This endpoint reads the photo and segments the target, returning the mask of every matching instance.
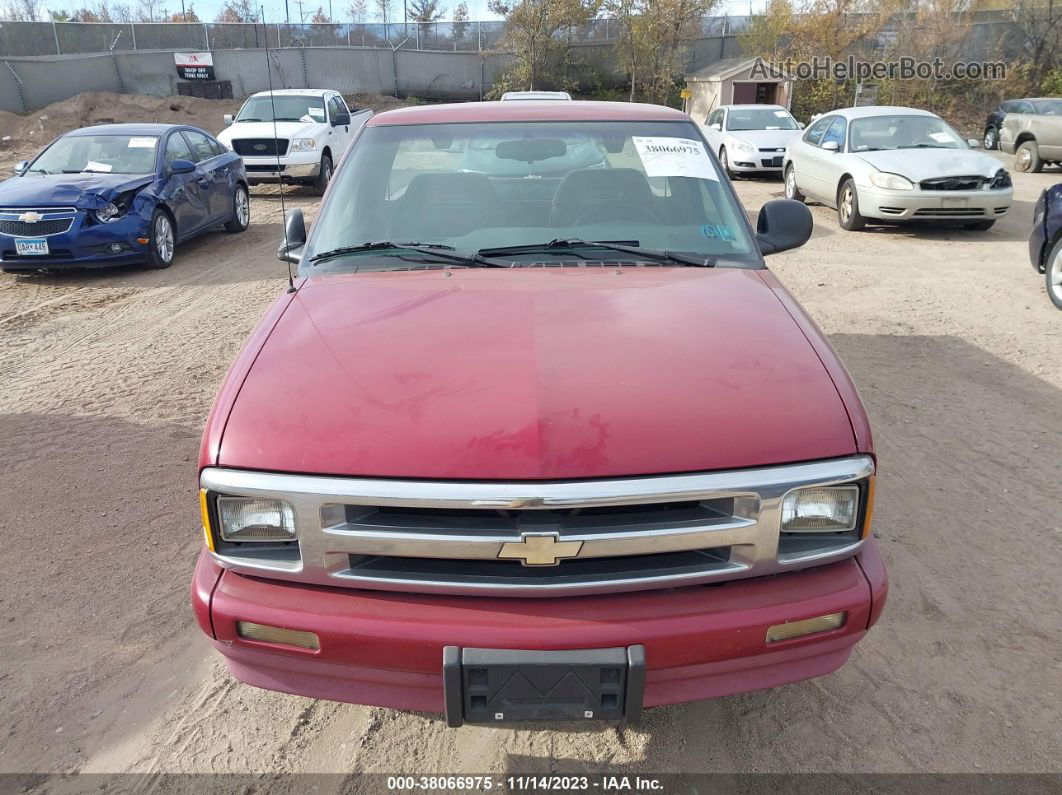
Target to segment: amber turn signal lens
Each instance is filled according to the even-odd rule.
[[[202,528],[206,545],[211,552],[215,552],[212,528],[211,527],[207,501],[207,489],[200,489],[200,504]]]
[[[772,643],[836,629],[843,625],[846,616],[846,612],[839,612],[813,618],[774,625],[768,628],[766,634],[766,642]]]
[[[861,538],[866,538],[870,535],[871,529],[871,521],[873,512],[875,495],[875,484],[876,476],[872,475],[868,478],[867,485],[866,503]]]
[[[318,635],[311,632],[288,629],[243,621],[236,621],[237,633],[240,637],[252,640],[317,650],[320,648]]]

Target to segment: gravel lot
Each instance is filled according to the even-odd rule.
[[[1062,615],[1057,608],[1062,557],[1062,431],[1062,314],[1052,307],[1027,260],[1026,243],[1034,201],[1042,188],[1061,179],[1056,173],[1016,176],[1016,206],[990,233],[907,228],[845,234],[832,211],[816,207],[816,234],[807,246],[769,261],[828,334],[859,384],[874,424],[881,461],[876,524],[890,568],[892,593],[883,619],[840,672],[820,680],[715,701],[649,711],[639,729],[515,731],[470,727],[449,731],[437,717],[322,702],[257,690],[232,682],[194,624],[186,591],[199,544],[194,466],[201,429],[220,379],[258,317],[283,287],[283,268],[272,256],[280,233],[278,196],[255,192],[251,230],[237,237],[214,233],[180,249],[175,267],[161,273],[134,269],[29,277],[0,276],[0,512],[6,564],[0,590],[0,772],[93,771],[535,772],[874,771],[1062,771]],[[751,213],[782,190],[780,181],[740,181],[737,188]],[[292,202],[313,209],[314,199],[302,194]]]

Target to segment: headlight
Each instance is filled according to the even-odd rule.
[[[316,149],[316,140],[312,138],[298,138],[291,141],[291,151],[312,151]]]
[[[782,507],[781,531],[794,533],[839,533],[855,530],[858,519],[860,490],[856,485],[812,487],[795,490],[785,496]]]
[[[914,186],[912,182],[901,175],[883,172],[875,172],[870,175],[870,182],[877,187],[885,189],[898,190],[913,190]]]
[[[216,501],[219,534],[222,540],[229,542],[287,542],[295,540],[296,536],[293,505],[283,500],[270,498],[262,498],[219,496]]]
[[[739,139],[735,139],[732,144],[734,149],[738,151],[749,152],[751,153],[756,152],[756,148],[751,144],[745,141]]]
[[[124,214],[124,210],[112,203],[108,203],[102,207],[94,211],[97,220],[103,223],[108,223],[117,220]]]
[[[1010,174],[1005,168],[1000,168],[994,176],[990,184],[990,189],[1002,189],[1012,187],[1012,179]]]

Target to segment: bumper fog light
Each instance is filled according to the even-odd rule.
[[[808,619],[770,626],[766,633],[766,642],[771,643],[822,632],[839,628],[843,625],[846,617],[846,612],[838,612]]]
[[[109,251],[112,253],[120,253],[123,249],[122,243],[114,242],[109,245]]]
[[[293,646],[315,650],[320,650],[319,639],[315,633],[269,626],[245,621],[236,621],[237,633],[240,637],[257,641]]]

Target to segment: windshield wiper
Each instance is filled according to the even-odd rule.
[[[249,118],[239,118],[235,120],[237,123],[244,122],[260,122],[264,119],[254,118],[247,117]]]
[[[476,254],[468,256],[448,252],[456,250],[450,245],[429,243],[425,244],[413,242],[399,243],[388,241],[375,241],[366,243],[341,247],[316,254],[308,260],[313,264],[328,259],[371,252],[377,253],[394,250],[399,256],[404,251],[412,251],[437,258],[442,260],[472,267],[506,267],[501,263],[493,262]]]
[[[555,239],[546,243],[480,249],[476,254],[485,257],[494,257],[514,254],[544,252],[549,253],[557,253],[576,248],[599,248],[629,254],[633,256],[660,262],[665,262],[700,267],[715,267],[716,259],[712,257],[700,257],[671,251],[639,248],[636,241],[589,241],[577,239]],[[625,245],[626,242],[632,242],[636,245]]]

